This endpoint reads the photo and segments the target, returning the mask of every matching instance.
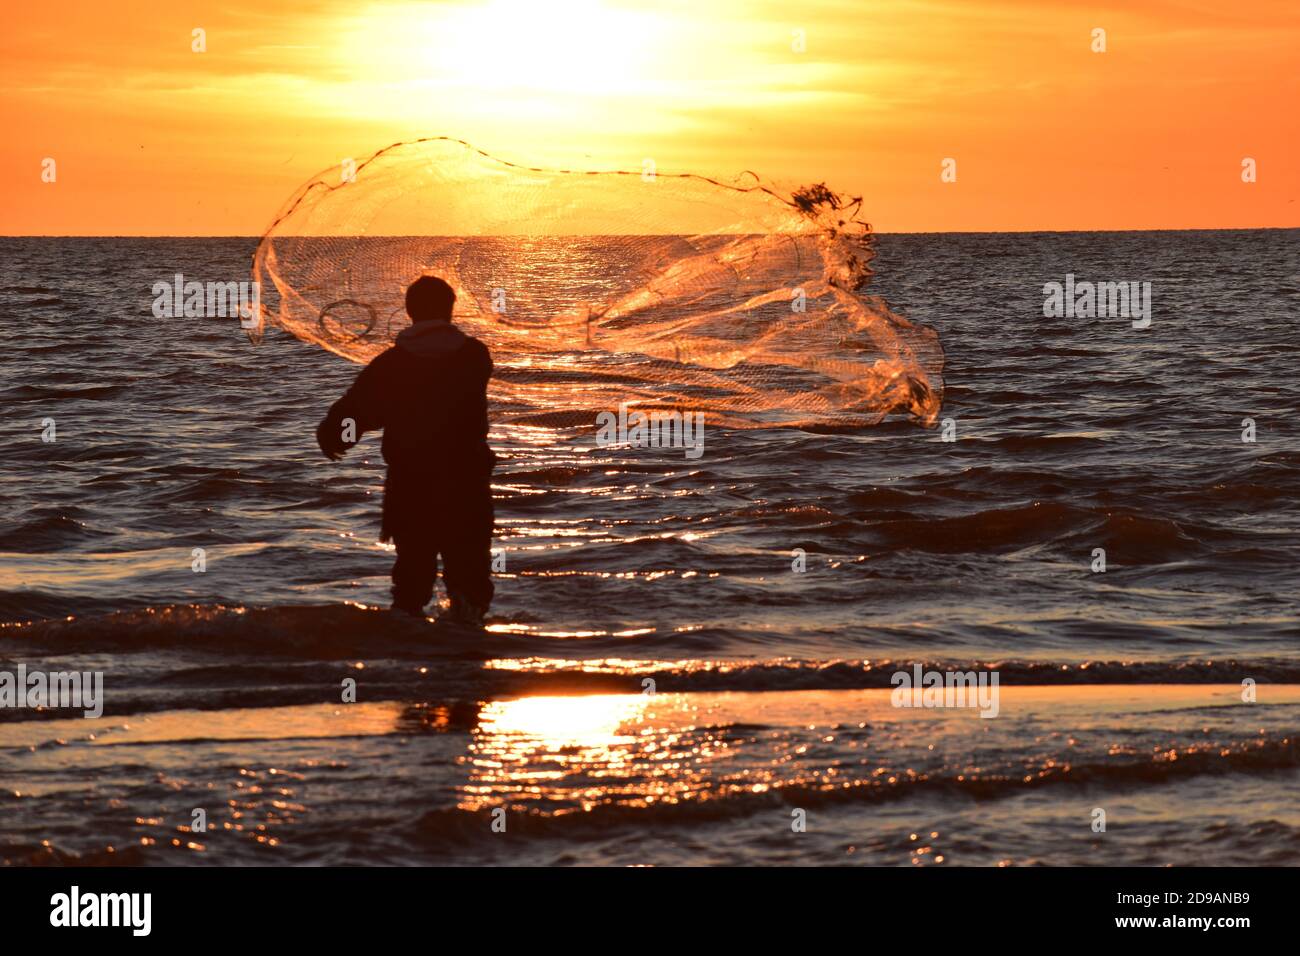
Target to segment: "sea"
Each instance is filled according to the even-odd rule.
[[[753,865],[757,866],[1296,865],[1300,856],[1300,230],[880,235],[873,288],[898,314],[938,329],[946,358],[944,403],[933,428],[895,416],[874,427],[825,433],[788,428],[707,429],[703,452],[599,444],[591,429],[494,424],[497,594],[484,634],[393,617],[387,610],[392,548],[377,541],[383,465],[374,435],[336,464],[317,452],[313,428],[359,367],[274,328],[254,346],[233,319],[156,318],[155,282],[246,280],[256,238],[0,238],[0,838],[2,864],[279,865]],[[1046,286],[1070,281],[1150,283],[1149,325],[1126,316],[1045,315]],[[5,673],[99,674],[101,715],[2,697]],[[983,705],[906,691],[932,674],[984,681]]]

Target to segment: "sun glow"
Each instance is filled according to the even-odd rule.
[[[495,0],[484,4],[433,9],[423,4],[386,4],[370,7],[361,14],[346,45],[347,57],[364,75],[475,92],[536,93],[602,96],[651,93],[658,83],[653,69],[663,22],[644,11],[613,9],[595,0],[553,0],[544,4],[526,0]]]
[[[177,0],[136,0],[124,11],[101,0],[16,5],[0,34],[0,112],[15,135],[0,143],[0,197],[6,235],[244,235],[260,233],[290,187],[329,165],[404,140],[451,134],[499,156],[542,166],[633,169],[651,157],[659,168],[733,175],[749,168],[780,182],[822,181],[866,200],[867,216],[880,232],[1296,226],[1297,126],[1276,119],[1294,113],[1294,64],[1300,29],[1293,1],[1259,0],[1220,17],[1202,0],[1108,5],[1108,53],[1093,53],[1083,4],[956,0],[892,3],[835,0],[799,5],[770,0],[337,0],[281,4],[244,0],[207,4],[195,22]],[[1078,120],[1093,113],[1104,102],[1107,137],[1126,144],[1126,155],[1101,162],[1079,143]],[[31,173],[34,156],[58,159],[58,187]],[[960,160],[960,182],[941,182],[938,163],[946,156]],[[1242,157],[1258,159],[1263,175],[1248,185],[1240,179]],[[200,24],[208,33],[207,52],[194,53],[189,32]]]

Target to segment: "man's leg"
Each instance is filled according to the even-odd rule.
[[[478,612],[486,612],[494,593],[491,565],[491,552],[494,516],[490,485],[486,479],[481,486],[463,490],[446,501],[447,512],[442,518],[441,549],[444,565],[444,582],[453,603],[462,602],[472,605]]]
[[[397,557],[392,570],[392,586],[393,608],[422,617],[424,607],[432,598],[437,571],[437,547],[431,536],[412,533],[394,535]]]

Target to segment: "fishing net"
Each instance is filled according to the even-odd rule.
[[[882,299],[865,293],[873,259],[871,227],[858,218],[860,200],[844,200],[822,185],[784,192],[749,175],[735,182],[654,170],[594,172],[531,168],[502,161],[455,139],[433,138],[395,144],[354,165],[335,166],[305,183],[287,202],[257,247],[252,268],[264,300],[249,335],[258,342],[267,322],[355,362],[366,362],[388,347],[410,322],[404,310],[404,289],[424,273],[444,278],[458,294],[453,321],[490,348],[496,365],[489,393],[494,421],[528,425],[579,426],[622,407],[704,413],[706,423],[731,427],[860,427],[896,412],[933,424],[941,403],[943,355],[936,331],[893,314]]]

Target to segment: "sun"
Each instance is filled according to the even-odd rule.
[[[655,69],[664,22],[649,12],[622,9],[593,0],[493,0],[478,4],[459,4],[432,8],[426,4],[378,4],[365,9],[348,31],[345,48],[350,64],[359,77],[397,81],[475,93],[500,92],[516,96],[534,93],[592,97],[653,93],[663,76]]]

